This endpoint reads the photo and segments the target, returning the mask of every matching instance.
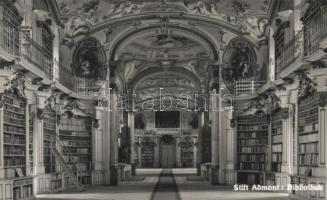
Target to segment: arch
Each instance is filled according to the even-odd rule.
[[[106,78],[107,67],[106,66],[106,54],[101,44],[97,39],[93,37],[89,37],[79,42],[73,54],[73,63],[72,68],[74,76],[81,77],[89,79],[98,80],[105,80]]]

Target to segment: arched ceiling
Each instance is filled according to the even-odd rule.
[[[65,26],[61,34],[63,46],[73,50],[77,42],[91,36],[99,39],[107,53],[107,60],[110,60],[114,76],[118,75],[123,82],[125,89],[132,88],[143,93],[152,93],[159,89],[155,86],[175,88],[171,90],[177,96],[181,89],[191,93],[199,89],[199,85],[207,90],[212,77],[212,67],[222,63],[222,56],[228,44],[233,38],[240,37],[249,41],[258,54],[260,47],[267,44],[266,26],[270,23],[270,18],[277,0],[202,0],[198,1],[192,0],[53,0],[56,10]],[[194,77],[188,86],[180,84],[179,80],[188,80],[177,71],[182,71],[190,77]],[[143,88],[149,82],[153,83],[151,88]],[[70,56],[62,54],[61,59],[65,58]],[[165,83],[176,84],[176,88],[171,85]],[[142,80],[138,77],[148,77]],[[165,79],[161,78],[165,74]],[[153,80],[158,78],[158,82]]]
[[[186,16],[198,16],[204,18],[213,19],[219,22],[232,26],[237,27],[240,31],[252,34],[256,37],[261,37],[266,24],[267,24],[274,6],[274,0],[203,0],[199,1],[191,0],[81,0],[56,0],[59,12],[62,16],[67,15],[73,15],[81,17],[93,26],[99,25],[111,20],[131,16],[135,16],[158,12],[178,12]]]

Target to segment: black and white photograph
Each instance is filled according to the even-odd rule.
[[[327,0],[0,0],[0,200],[295,200],[327,200]]]

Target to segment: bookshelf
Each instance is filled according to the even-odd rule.
[[[28,141],[29,147],[29,163],[30,169],[29,169],[31,173],[32,175],[34,171],[33,154],[34,150],[33,152],[34,134],[33,136],[34,132],[34,126],[33,119],[33,115],[30,111],[29,116],[29,143]],[[29,110],[31,110],[30,108]]]
[[[76,174],[79,179],[80,183],[85,184],[91,184],[91,180],[92,150],[92,139],[91,135],[92,127],[92,121],[91,117],[81,116],[74,116],[70,118],[64,115],[61,120],[59,127],[59,137],[63,144],[64,152],[63,158],[72,171],[76,173]]]
[[[314,167],[318,167],[319,147],[318,145],[319,141],[318,129],[319,125],[319,93],[314,93],[316,94],[311,95],[306,98],[299,101],[298,108],[298,163],[300,170],[300,174],[304,174],[307,168]]]
[[[46,107],[43,112],[44,116],[43,121],[44,149],[44,159],[45,173],[53,173],[56,171],[55,166],[55,158],[53,154],[51,152],[51,148],[56,148],[56,121],[56,113],[51,108],[47,107]]]
[[[25,117],[25,102],[20,100],[11,95],[4,96],[3,122],[4,160],[4,166],[5,178],[8,179],[26,175],[26,146]]]
[[[7,190],[12,190],[12,196],[8,199],[26,199],[33,198],[33,182],[32,178],[26,176],[26,159],[29,153],[26,151],[29,138],[26,138],[26,105],[25,101],[20,99],[12,94],[7,94],[3,96],[3,140],[4,166],[4,177],[7,182],[6,185],[6,193],[8,193]]]
[[[154,142],[152,138],[148,137],[142,137],[141,140],[141,153],[140,157],[141,161],[141,166],[144,167],[153,167],[154,163]]]
[[[281,109],[274,111],[271,114],[271,150],[272,154],[271,161],[271,171],[274,172],[281,172],[282,156],[282,143],[283,145],[282,138],[282,125],[283,113]]]
[[[182,167],[193,167],[194,159],[194,149],[193,138],[191,137],[184,137],[181,142],[180,144],[181,148],[181,159]]]
[[[268,127],[269,119],[267,115],[262,116],[252,115],[242,115],[237,117],[237,159],[238,179],[240,183],[256,184],[259,183],[259,175],[255,173],[266,171],[268,139]]]

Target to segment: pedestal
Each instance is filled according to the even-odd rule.
[[[118,166],[111,166],[110,169],[110,185],[113,186],[117,186],[118,184],[118,176],[119,178],[118,170]]]
[[[217,185],[219,182],[219,165],[211,165],[210,174],[209,180],[212,185]]]

